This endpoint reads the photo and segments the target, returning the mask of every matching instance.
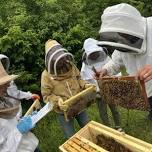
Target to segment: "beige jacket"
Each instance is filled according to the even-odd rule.
[[[55,112],[60,113],[62,113],[58,106],[58,99],[61,98],[65,101],[66,100],[70,98],[71,96],[75,95],[80,92],[86,88],[87,88],[87,82],[81,79],[80,78],[80,74],[78,69],[74,66],[73,66],[71,71],[70,71],[64,75],[56,77],[54,77],[45,70],[43,72],[41,78],[41,91],[43,98],[43,99],[45,103],[49,102],[53,102],[54,106],[54,108]]]

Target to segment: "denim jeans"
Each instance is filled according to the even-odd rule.
[[[103,100],[102,98],[98,98],[97,100],[97,104],[99,111],[100,117],[104,125],[110,126],[109,117],[108,119],[107,105]],[[120,116],[119,112],[117,108],[117,106],[109,104],[108,105],[110,109],[111,110],[115,125],[117,127],[121,125],[120,118]]]
[[[74,125],[74,118],[69,120],[70,121],[66,121],[63,114],[58,114],[58,116],[59,122],[62,128],[66,138],[70,138],[75,132]],[[81,128],[85,126],[89,121],[89,119],[86,112],[84,111],[82,112],[75,117],[75,119],[76,119],[78,123]]]

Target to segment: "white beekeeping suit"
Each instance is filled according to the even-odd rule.
[[[10,100],[7,99],[9,98],[5,96],[7,91],[7,86],[9,82],[17,78],[19,76],[15,75],[8,75],[4,69],[0,61],[0,152],[34,152],[38,144],[38,140],[35,136],[35,135],[28,131],[33,127],[33,125],[30,116],[22,119],[19,123],[17,119],[16,120],[16,115],[19,109],[19,102],[13,102]]]
[[[112,59],[106,54],[106,49],[102,48],[103,47],[98,46],[98,41],[94,39],[90,38],[89,38],[87,39],[86,39],[83,46],[84,52],[83,56],[82,58],[83,62],[81,70],[81,75],[82,79],[87,81],[91,83],[96,85],[97,89],[97,92],[100,92],[99,91],[99,89],[97,81],[94,78],[95,73],[94,72],[92,68],[94,67],[97,71],[100,71],[105,64]],[[110,123],[107,110],[107,105],[99,94],[97,93],[97,105],[98,107],[100,116],[103,123],[104,124],[110,126]],[[108,105],[110,109],[111,110],[115,125],[115,128],[119,130],[120,131],[122,131],[122,128],[120,127],[121,123],[120,120],[120,116],[116,106],[114,105]]]
[[[82,61],[81,76],[82,79],[88,81],[88,82],[96,85],[97,87],[97,91],[99,91],[98,85],[96,80],[93,78],[94,74],[93,70],[92,69],[94,66],[97,71],[100,71],[102,68],[110,59],[104,51],[102,47],[100,47],[97,45],[98,41],[94,39],[90,38],[89,38],[85,40],[83,47],[84,52],[83,54]],[[93,52],[97,52],[99,53],[99,57],[94,62],[88,58],[90,54],[95,53]]]
[[[38,140],[35,136],[35,135],[30,132],[26,134],[24,134],[20,133],[16,126],[18,122],[15,118],[11,119],[6,119],[0,118],[0,152],[34,152],[38,144]]]
[[[7,93],[9,97],[8,96],[8,100],[10,100],[10,102],[19,102],[19,100],[24,99],[28,100],[32,98],[32,93],[28,92],[26,92],[19,90],[13,80],[12,82],[11,80],[10,85],[7,89]],[[8,71],[10,63],[9,59],[6,55],[0,54],[0,60],[2,63],[6,71]],[[17,116],[19,119],[22,115],[22,107],[20,102],[20,108],[17,114]]]
[[[107,52],[102,47],[98,46],[98,41],[92,38],[87,38],[89,39],[86,39],[83,46],[84,52],[82,59],[83,61],[81,71],[81,75],[82,79],[87,81],[91,83],[96,85],[97,87],[97,91],[99,91],[99,88],[97,82],[94,78],[95,73],[94,73],[92,69],[94,66],[96,70],[99,71],[101,70],[103,66],[111,60],[111,58],[106,54]],[[97,52],[99,53],[99,56],[96,60],[92,61],[94,60],[89,60],[89,56],[93,53],[94,53]],[[119,75],[121,75],[120,72]]]
[[[117,73],[120,71],[120,67],[125,66],[126,68],[127,73],[132,76],[136,75],[137,71],[139,70],[146,65],[151,64],[152,64],[152,17],[147,17],[149,18],[142,17],[139,11],[135,8],[134,7],[124,3],[116,5],[112,6],[105,9],[102,16],[101,17],[102,22],[100,32],[99,30],[100,36],[100,40],[99,45],[106,47],[109,49],[115,50],[114,51],[112,55],[112,60],[107,63],[107,64],[102,68],[107,69],[109,75],[112,75]],[[152,97],[152,80],[146,83],[146,89],[148,97]]]

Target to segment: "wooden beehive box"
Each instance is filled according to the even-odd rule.
[[[137,77],[131,76],[122,76],[120,77],[104,77],[98,80],[98,82],[101,94],[103,98],[106,103],[111,104],[119,105],[123,107],[129,109],[144,110],[149,110],[149,106],[146,93],[144,81],[139,80]]]
[[[152,152],[152,145],[139,139],[135,138],[124,133],[118,131],[114,129],[108,127],[96,122],[92,121],[91,121],[84,127],[74,135],[62,145],[59,147],[60,151],[65,152]],[[102,136],[107,138],[108,139],[105,144],[102,140],[102,145],[104,146],[98,146],[101,145],[101,144],[98,139],[99,135],[100,137]],[[105,147],[106,144],[107,149],[103,148]],[[110,144],[111,142],[111,146]]]

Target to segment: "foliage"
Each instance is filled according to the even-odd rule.
[[[19,86],[23,89],[32,91],[36,92],[40,92],[40,81],[41,73],[45,67],[44,64],[44,58],[45,54],[44,47],[45,41],[49,39],[55,39],[58,41],[72,53],[74,54],[76,62],[79,68],[81,67],[81,60],[83,43],[86,38],[91,37],[98,38],[98,32],[101,24],[100,17],[106,7],[123,2],[128,3],[136,7],[140,10],[142,14],[146,16],[151,15],[151,11],[152,5],[149,0],[139,0],[141,1],[133,0],[93,0],[45,0],[0,0],[0,48],[1,52],[9,56],[11,63],[11,72],[17,73],[21,75],[18,81]],[[33,87],[33,83],[35,87]]]
[[[9,57],[11,62],[10,72],[15,74],[16,73],[20,75],[20,77],[17,81],[17,83],[21,89],[30,91],[40,93],[40,82],[41,74],[45,67],[44,64],[45,53],[44,48],[45,42],[49,39],[55,39],[58,41],[72,53],[74,54],[77,65],[80,69],[81,65],[81,60],[83,43],[86,38],[91,37],[98,38],[98,33],[100,26],[101,22],[100,18],[103,11],[106,7],[120,3],[124,2],[130,4],[134,6],[141,12],[143,16],[152,16],[152,4],[150,0],[0,0],[0,48],[1,52]],[[58,126],[57,118],[54,114],[50,114],[39,123],[37,128],[38,129],[34,130],[36,134],[40,139],[40,147],[43,152],[58,151],[58,145],[62,144],[64,140],[63,135]],[[144,134],[150,131],[150,125],[151,125],[148,121],[146,125],[140,125],[145,123],[143,116],[142,118],[143,113],[138,113],[138,112],[132,112],[131,126],[127,127],[127,132],[130,134],[145,140],[151,142],[151,134]],[[99,117],[95,114],[96,110],[94,108],[89,111],[91,119],[99,121]],[[124,114],[124,110],[121,110],[123,122],[123,126],[126,120],[126,116]],[[137,119],[139,117],[142,119]]]

